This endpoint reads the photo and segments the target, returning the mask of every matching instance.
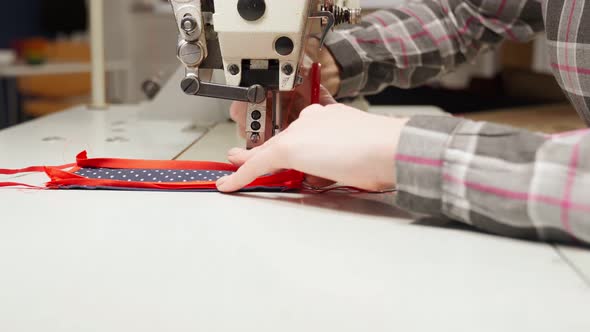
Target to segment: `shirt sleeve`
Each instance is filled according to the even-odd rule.
[[[548,136],[501,125],[450,118],[420,116],[411,120],[402,133],[399,150],[396,159],[398,187],[397,204],[404,208],[422,214],[447,217],[499,235],[556,242],[590,245],[590,129],[558,135]]]
[[[328,35],[325,44],[334,56],[341,69],[341,87],[337,97],[349,97],[361,94],[374,94],[391,85],[406,88],[418,86],[472,59],[481,52],[505,39],[524,41],[532,39],[544,27],[541,4],[536,0],[468,0],[462,1],[440,0],[422,0],[409,2],[393,9],[377,11],[366,16],[360,26],[347,26]]]

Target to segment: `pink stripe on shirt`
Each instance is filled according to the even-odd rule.
[[[568,172],[567,182],[566,182],[563,200],[561,206],[561,217],[562,223],[565,229],[571,234],[570,215],[570,208],[572,205],[571,198],[572,200],[572,193],[574,186],[574,182],[577,174],[577,170],[579,163],[580,152],[580,148],[581,142],[578,142],[573,149]]]
[[[437,159],[433,159],[420,157],[401,154],[399,154],[395,157],[397,161],[425,166],[440,167],[444,164],[442,160]]]
[[[460,184],[470,189],[508,199],[520,201],[534,201],[555,206],[566,206],[567,209],[588,213],[590,213],[590,205],[588,205],[570,202],[565,202],[561,199],[543,195],[534,195],[529,193],[513,191],[507,189],[496,187],[490,185],[463,180],[455,177],[449,174],[444,174],[443,179],[447,182]]]
[[[586,75],[590,75],[590,69],[586,68],[579,67],[567,65],[562,65],[555,63],[551,63],[551,67],[559,70],[569,72],[567,73],[573,72]]]

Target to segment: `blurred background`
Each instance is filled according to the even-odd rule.
[[[87,0],[21,0],[4,2],[0,15],[0,129],[34,118],[61,111],[75,105],[87,103],[90,95],[90,51],[88,33]],[[423,88],[408,90],[391,88],[378,95],[367,97],[370,103],[376,105],[420,105],[427,104],[437,106],[450,113],[475,119],[492,120],[546,132],[572,130],[583,126],[552,77],[545,56],[543,42],[541,38],[528,44],[505,43],[495,51],[481,56],[478,60],[455,73]],[[178,67],[176,57],[176,28],[167,0],[105,0],[105,51],[107,62],[108,101],[113,104],[142,102],[150,98]],[[404,0],[364,0],[365,11],[394,6]]]

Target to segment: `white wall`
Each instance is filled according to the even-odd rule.
[[[126,24],[128,17],[128,9],[130,7],[132,0],[104,0],[105,26],[105,53],[108,60],[122,60],[127,57],[126,40],[127,28]]]
[[[126,97],[124,102],[131,103],[142,101],[144,97],[140,87],[145,80],[164,71],[171,75],[178,64],[175,53],[177,40],[177,33],[172,13],[134,11],[134,4],[138,4],[138,0],[105,0],[105,53],[108,60],[121,60],[127,63],[128,68],[126,82],[122,83],[126,88]]]

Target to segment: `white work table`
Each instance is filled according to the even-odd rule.
[[[571,258],[549,245],[502,238],[458,229],[429,226],[390,205],[391,196],[264,194],[225,195],[209,193],[77,191],[41,191],[0,189],[0,331],[36,332],[89,331],[274,331],[589,331],[590,287]],[[219,159],[236,138],[231,125],[221,124],[205,135],[181,122],[141,121],[132,106],[102,113],[78,109],[0,132],[0,167],[20,167],[43,163],[59,164],[71,162],[78,151],[88,148],[91,156],[163,159]],[[589,261],[589,252],[576,250],[577,261]],[[40,175],[21,177],[18,181],[40,181]]]

